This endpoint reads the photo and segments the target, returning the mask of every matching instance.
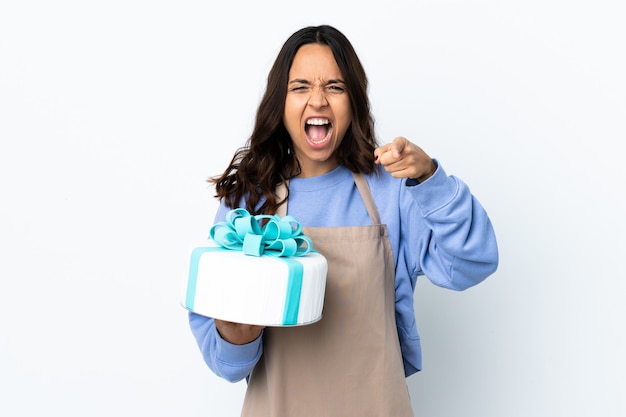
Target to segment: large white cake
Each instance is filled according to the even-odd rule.
[[[256,229],[256,216],[237,222],[237,218],[249,216],[245,210],[240,209],[233,215],[229,214],[227,223],[219,223],[211,229],[211,239],[192,249],[181,302],[186,309],[205,316],[233,322],[269,326],[293,326],[313,323],[321,319],[326,285],[327,261],[322,255],[312,250],[312,243],[308,242],[308,248],[291,256],[279,256],[276,251],[264,247],[277,247],[289,246],[289,243],[271,244],[278,236],[266,228],[280,228],[276,224]],[[284,217],[285,221],[292,223],[291,239],[295,236],[296,244],[301,247],[302,237],[299,225],[293,226],[295,219]],[[263,248],[251,250],[254,254],[247,254],[242,248],[251,242]],[[241,223],[253,223],[254,232],[242,231]],[[272,220],[282,221],[281,217],[273,216]]]

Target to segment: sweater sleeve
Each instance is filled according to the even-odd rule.
[[[481,282],[497,269],[498,261],[498,250],[493,226],[486,212],[465,183],[453,176],[448,176],[440,165],[434,175],[420,185],[406,187],[416,203],[419,213],[414,214],[422,217],[428,233],[422,233],[418,239],[422,240],[418,246],[420,251],[415,267],[418,275],[426,275],[435,285],[456,290],[464,290]]]
[[[255,340],[245,345],[234,345],[222,339],[215,326],[213,319],[189,312],[189,321],[192,333],[196,340],[205,361],[209,367],[217,376],[221,377],[230,382],[237,382],[248,376],[261,356],[263,350],[262,339],[262,335]]]

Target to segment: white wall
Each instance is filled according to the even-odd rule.
[[[417,316],[423,340],[425,371],[408,379],[417,416],[623,416],[626,412],[626,346],[623,301],[625,294],[626,175],[621,152],[626,134],[625,6],[618,0],[435,1],[399,2],[232,2],[217,6],[205,1],[156,2],[136,0],[93,2],[4,1],[0,6],[0,412],[8,416],[237,416],[245,385],[222,382],[204,366],[178,301],[188,245],[205,237],[217,206],[205,179],[222,171],[236,148],[246,140],[269,67],[284,39],[302,25],[331,23],[351,38],[370,76],[373,107],[381,141],[404,134],[440,160],[448,172],[464,179],[488,210],[497,230],[501,252],[499,271],[481,285],[462,293],[439,289],[423,278],[415,291]]]

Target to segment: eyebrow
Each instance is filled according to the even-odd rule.
[[[311,83],[310,81],[303,79],[296,79],[289,81],[288,85],[289,84],[295,84],[295,83],[299,84],[303,84],[310,85]],[[326,82],[325,85],[334,84],[345,84],[344,80],[338,79],[331,79]]]

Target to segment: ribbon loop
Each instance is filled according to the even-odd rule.
[[[228,212],[224,222],[216,223],[210,230],[210,238],[226,249],[243,251],[245,255],[256,256],[267,255],[281,257],[302,256],[313,250],[313,244],[310,238],[303,234],[301,224],[292,216],[266,215],[251,215],[246,209],[238,208]]]
[[[254,256],[261,256],[263,252],[263,240],[262,236],[256,234],[248,233],[244,237],[242,249],[244,254]]]

